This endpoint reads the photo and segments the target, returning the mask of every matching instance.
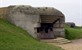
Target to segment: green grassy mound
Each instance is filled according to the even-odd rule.
[[[54,46],[50,45],[40,42],[39,42],[31,37],[26,31],[21,29],[22,28],[17,27],[14,25],[5,20],[1,19],[0,20],[0,50],[63,50],[61,48]]]
[[[78,39],[82,38],[82,28],[81,27],[77,27],[73,28],[65,27],[66,37],[66,38],[71,40]]]

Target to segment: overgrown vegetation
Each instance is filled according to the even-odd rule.
[[[22,28],[17,27],[14,25],[5,20],[1,19],[0,20],[0,50],[63,50],[61,48],[54,46],[50,45],[40,42],[37,41],[31,37],[29,35],[26,31],[21,29]]]
[[[71,40],[78,39],[82,38],[82,28],[80,27],[71,28],[67,26],[65,26],[66,38]]]

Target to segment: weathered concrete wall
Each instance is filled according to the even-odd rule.
[[[7,20],[9,20],[17,26],[18,26],[24,29],[25,31],[26,29],[29,33],[31,35],[36,38],[37,38],[37,36],[34,30],[35,27],[39,27],[40,25],[39,24],[40,18],[39,20],[39,15],[37,14],[32,14],[32,12],[26,14],[25,12],[24,14],[25,10],[22,10],[22,12],[20,12],[22,8],[19,8],[18,11],[15,7],[15,9],[10,10],[9,19]],[[28,8],[27,6],[26,8]],[[30,11],[31,11],[31,10],[30,9]],[[24,11],[24,12],[23,13],[23,11]]]
[[[55,36],[60,37],[65,37],[65,29],[63,28],[55,28],[53,29]]]

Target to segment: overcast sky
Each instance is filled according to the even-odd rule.
[[[66,22],[73,22],[77,24],[75,25],[82,26],[82,1],[80,0],[0,0],[0,7],[3,7],[11,5],[30,5],[36,7],[40,7],[41,5],[41,7],[45,6],[49,7],[53,7],[61,11],[65,14],[65,18]]]

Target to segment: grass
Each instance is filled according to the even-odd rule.
[[[62,49],[56,46],[51,45],[44,43],[38,41],[32,38],[26,31],[21,29],[22,28],[17,27],[14,25],[5,20],[1,19],[0,20],[0,50],[62,50]]]
[[[82,28],[80,27],[70,28],[66,26],[65,29],[66,34],[66,38],[71,40],[78,39],[82,38]]]

